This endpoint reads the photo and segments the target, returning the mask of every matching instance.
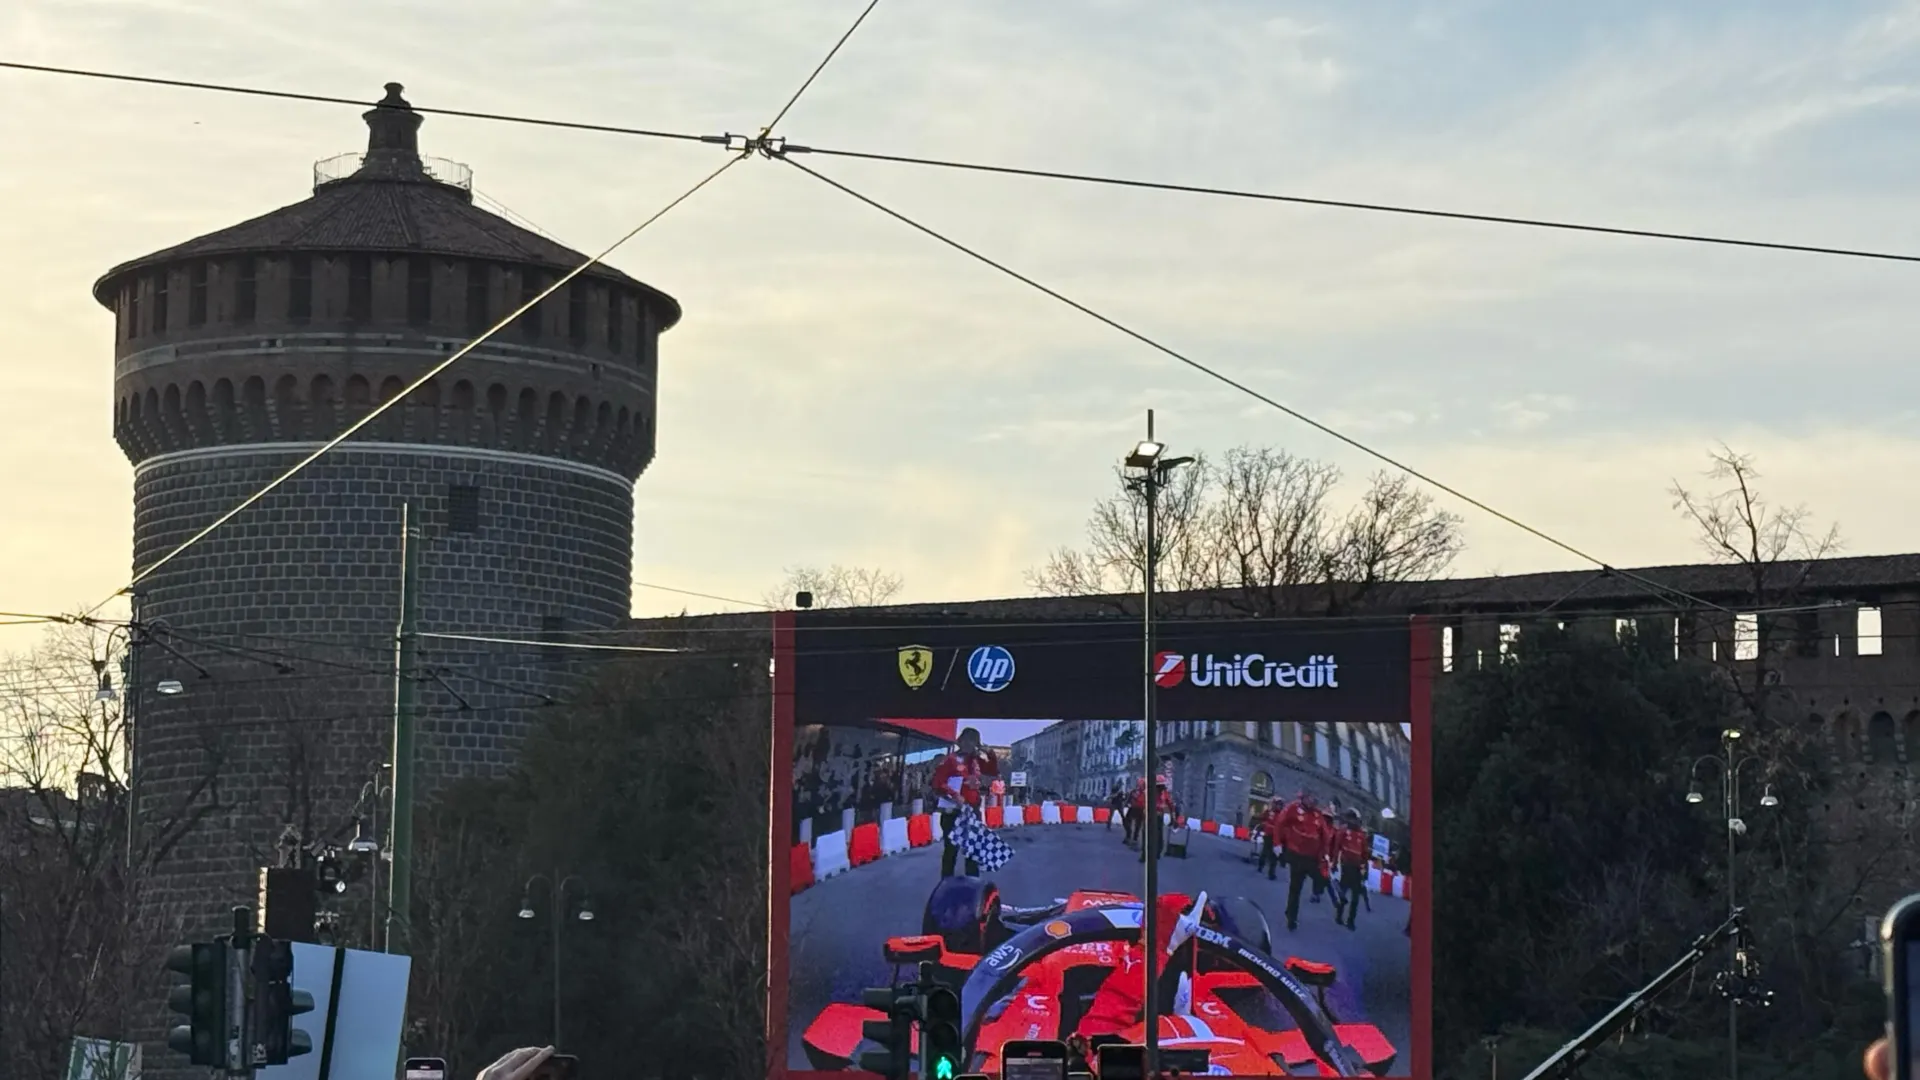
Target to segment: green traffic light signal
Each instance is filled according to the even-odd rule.
[[[961,1037],[961,1005],[958,996],[949,988],[942,986],[927,986],[920,994],[916,1003],[920,1023],[921,1069],[922,1080],[952,1080],[957,1075],[964,1052]]]
[[[168,996],[168,1008],[188,1021],[170,1028],[167,1040],[169,1048],[187,1055],[193,1064],[218,1067],[226,1065],[223,1032],[226,1025],[228,960],[226,944],[217,942],[176,946],[169,952],[166,965],[169,970],[188,977],[188,981],[171,989]]]

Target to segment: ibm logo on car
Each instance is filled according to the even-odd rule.
[[[975,688],[984,692],[994,693],[1004,690],[1013,680],[1015,673],[1015,663],[1010,651],[998,644],[978,647],[970,655],[967,664],[968,676]]]

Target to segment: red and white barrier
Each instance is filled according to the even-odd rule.
[[[891,818],[882,823],[880,831],[880,850],[883,855],[892,855],[908,850],[912,846],[909,837],[909,818]]]
[[[851,869],[848,853],[848,837],[846,831],[836,831],[817,837],[813,844],[812,861],[815,881],[822,880]]]
[[[1368,870],[1367,887],[1370,891],[1405,899],[1411,900],[1411,883],[1409,877],[1376,867],[1372,867]]]
[[[790,854],[790,892],[797,893],[816,883],[859,866],[911,850],[941,843],[944,839],[941,817],[936,813],[925,813],[860,825],[822,835],[809,844],[794,844]],[[988,806],[981,811],[988,827],[997,829],[1043,824],[1101,824],[1114,817],[1109,808],[1052,802]],[[1410,901],[1412,892],[1410,877],[1370,865],[1365,881],[1369,891]],[[1179,820],[1186,828],[1238,841],[1251,839],[1253,828],[1188,817]]]

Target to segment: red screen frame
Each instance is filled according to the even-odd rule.
[[[771,761],[768,778],[769,819],[766,1047],[768,1080],[877,1080],[874,1074],[851,1070],[835,1072],[788,1068],[787,1059],[787,998],[790,916],[790,866],[786,849],[792,826],[791,776],[780,765],[791,760],[795,722],[795,614],[789,611],[774,614]],[[1413,1080],[1432,1080],[1432,827],[1431,784],[1433,683],[1437,672],[1435,641],[1436,624],[1428,617],[1409,618],[1411,641],[1408,719],[1415,733],[1411,747],[1413,820],[1410,834],[1417,853],[1413,873],[1411,982],[1413,1043],[1410,1074]]]

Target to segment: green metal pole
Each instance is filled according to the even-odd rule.
[[[385,951],[407,954],[406,928],[410,907],[414,772],[414,724],[416,708],[416,683],[412,675],[415,666],[419,539],[414,503],[407,501],[402,510],[402,562],[400,586],[400,611],[395,640],[395,651],[392,765],[391,862]]]

